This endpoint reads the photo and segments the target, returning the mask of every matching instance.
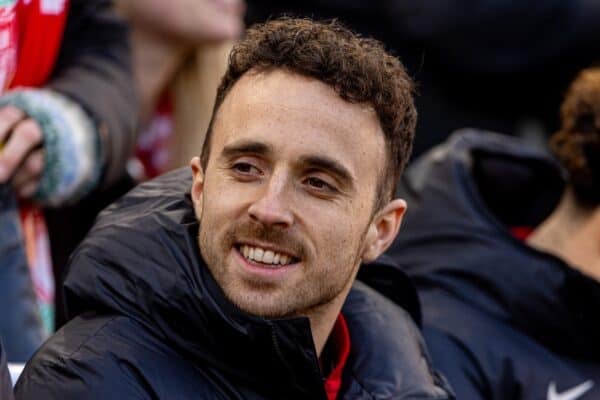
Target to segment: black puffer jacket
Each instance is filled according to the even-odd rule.
[[[226,300],[201,258],[197,245],[198,226],[188,194],[192,174],[182,169],[139,187],[102,213],[92,232],[75,253],[65,283],[67,312],[73,319],[45,344],[28,364],[16,387],[17,399],[192,399],[327,399],[308,320],[304,318],[266,320],[243,313]],[[445,399],[450,397],[444,381],[432,371],[418,329],[407,313],[363,284],[356,283],[343,309],[351,336],[351,355],[344,371],[341,399]]]
[[[424,332],[434,363],[448,378],[459,399],[589,400],[600,399],[600,284],[550,254],[538,251],[512,235],[509,228],[536,226],[552,212],[560,199],[564,186],[561,169],[551,157],[513,138],[464,130],[413,164],[405,174],[400,189],[400,196],[407,200],[409,207],[401,233],[392,247],[390,254],[402,264],[416,284],[423,307]]]

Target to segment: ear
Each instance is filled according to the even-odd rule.
[[[194,204],[194,207],[197,219],[200,220],[202,211],[203,200],[203,196],[204,172],[201,165],[199,157],[193,157],[190,162],[190,166],[192,170],[193,176],[193,180],[191,190],[191,197]]]
[[[407,208],[406,202],[402,199],[394,199],[383,208],[377,212],[368,229],[362,256],[363,261],[368,262],[374,260],[386,250],[392,243],[397,235],[405,212]]]

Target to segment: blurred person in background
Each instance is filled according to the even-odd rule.
[[[458,132],[447,142],[413,163],[404,176],[398,194],[411,205],[403,224],[403,231],[388,252],[409,274],[417,286],[423,307],[424,331],[435,365],[446,375],[460,399],[549,399],[590,400],[600,398],[600,244],[600,68],[582,71],[568,91],[561,109],[561,128],[551,139],[550,146],[557,160],[519,140],[491,133],[468,131]]]
[[[0,320],[0,340],[10,345],[9,357],[12,362],[24,363],[51,332],[51,328],[43,326],[43,306],[52,307],[51,298],[42,298],[49,303],[41,305],[33,286],[28,263],[25,241],[15,195],[11,187],[5,184],[0,184],[0,290],[0,308],[2,316]],[[46,271],[50,276],[52,271]],[[6,358],[6,349],[3,354]],[[45,323],[51,324],[52,320]]]
[[[113,13],[111,1],[102,0],[8,0],[0,2],[0,86],[3,90],[0,100],[0,180],[2,209],[0,213],[0,305],[2,309],[0,321],[0,336],[4,339],[8,361],[26,361],[52,329],[54,304],[54,284],[52,265],[59,285],[62,263],[90,226],[98,209],[111,198],[124,175],[126,162],[133,150],[137,109],[131,75],[126,25]],[[39,306],[38,310],[28,306],[33,292]],[[60,261],[52,263],[49,255],[48,236],[53,254]],[[45,215],[39,210],[46,206]]]
[[[231,42],[243,33],[244,0],[176,0],[168,2],[157,0],[117,0],[116,4],[120,13],[128,19],[132,27],[133,66],[141,105],[141,131],[136,152],[138,164],[132,162],[130,170],[137,180],[152,178],[170,169],[186,165],[194,155],[193,149],[201,148],[209,120],[219,79],[225,71]]]
[[[347,0],[248,0],[247,24],[252,24],[284,12],[321,18],[338,18],[357,31],[382,41],[404,61],[410,74],[418,83],[417,107],[420,113],[413,155],[417,156],[432,146],[443,141],[454,130],[466,127],[474,127],[523,137],[544,147],[547,137],[559,127],[556,113],[565,90],[578,71],[598,60],[600,52],[600,2],[585,0],[482,0],[467,2],[427,0],[379,0],[369,1]]]

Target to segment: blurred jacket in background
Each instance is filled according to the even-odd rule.
[[[565,172],[554,158],[519,139],[478,131],[466,130],[455,134],[444,144],[435,148],[412,164],[404,175],[397,194],[410,205],[403,222],[403,229],[388,252],[416,284],[423,309],[424,335],[434,363],[449,380],[459,399],[521,399],[525,400],[566,398],[583,400],[600,398],[600,320],[596,317],[600,304],[600,283],[560,257],[533,247],[523,240],[554,211],[562,197],[565,186]]]

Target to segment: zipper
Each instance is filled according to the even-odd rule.
[[[267,321],[271,329],[271,340],[275,351],[278,356],[282,362],[285,366],[291,379],[293,387],[300,387],[297,381],[294,367],[293,367],[283,355],[277,333],[278,329],[277,325],[271,321]],[[322,399],[327,399],[321,377],[320,370],[317,370],[318,375],[319,379],[316,381],[320,383],[318,387],[323,395]],[[305,393],[308,388],[304,388]]]

